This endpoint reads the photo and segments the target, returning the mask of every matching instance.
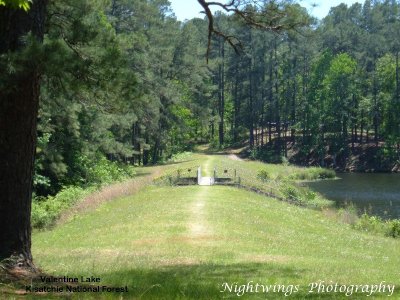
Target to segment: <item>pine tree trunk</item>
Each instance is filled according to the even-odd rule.
[[[396,76],[395,74],[396,81],[395,79],[396,85],[396,96],[395,94],[396,105],[398,105],[400,100],[400,94],[399,77],[399,51],[396,51],[396,56],[395,54],[396,62]]]
[[[233,113],[234,111],[233,121],[234,119],[233,126],[233,142],[236,143],[238,142],[238,131],[239,123],[240,103],[238,91],[239,81],[239,71],[238,64],[236,64],[236,72],[234,90],[234,108]]]
[[[361,113],[361,123],[360,127],[361,125],[360,132],[360,144],[363,144],[363,140],[364,128],[364,111],[362,108]]]
[[[34,168],[34,157],[36,145],[36,132],[40,85],[40,78],[37,62],[30,61],[21,54],[18,54],[20,70],[12,74],[1,74],[2,85],[0,91],[0,193],[0,260],[3,260],[8,268],[21,267],[34,270],[31,248],[31,227],[30,223],[31,217],[32,183]],[[8,7],[0,6],[0,54],[11,53],[16,53],[26,47],[23,36],[30,32],[41,42],[43,38],[45,11],[47,0],[36,0],[32,5],[28,13],[21,10],[12,9]]]
[[[281,136],[282,138],[281,129],[281,118],[280,113],[279,92],[278,67],[277,46],[277,42],[275,38],[274,43],[274,49],[275,65],[274,69],[275,85],[274,84],[276,96],[275,105],[276,121],[276,125],[275,129],[277,133],[276,150],[278,155],[282,154],[281,153],[282,147],[282,143]]]
[[[255,137],[254,136],[254,112],[253,105],[254,101],[253,96],[253,62],[251,57],[249,60],[249,64],[248,68],[249,72],[249,97],[248,110],[249,138],[249,144],[250,150],[254,148]]]
[[[219,144],[221,147],[224,143],[224,125],[225,103],[225,70],[224,63],[225,57],[225,53],[224,44],[225,43],[221,42],[220,47],[220,54],[221,62],[219,65],[219,78],[218,82],[219,88],[218,111],[219,115],[218,134],[219,134]]]
[[[376,75],[374,72],[373,85],[373,91],[374,111],[373,121],[374,131],[374,139],[376,146],[378,146],[379,130],[379,118],[378,113],[379,115],[378,104],[378,91]],[[376,68],[376,59],[374,58],[375,70]]]
[[[273,91],[273,80],[274,82],[273,75],[273,52],[271,49],[270,53],[269,68],[269,79],[270,83],[269,90],[269,113],[268,132],[268,143],[271,143],[272,141],[272,123],[271,123],[273,119],[273,104],[274,100]]]
[[[37,74],[30,73],[15,79],[15,83],[19,88],[8,94],[5,90],[0,91],[0,139],[1,143],[0,152],[0,193],[1,200],[0,205],[0,260],[14,256],[18,257],[24,264],[31,265],[32,259],[30,250],[31,244],[31,233],[30,222],[32,191],[32,183],[34,164],[34,156],[36,141],[36,122],[38,107],[39,84]]]

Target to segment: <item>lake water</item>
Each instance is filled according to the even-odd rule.
[[[341,179],[335,180],[328,180],[305,183],[312,189],[322,194],[327,198],[335,201],[340,205],[352,202],[358,209],[360,213],[366,212],[372,215],[377,215],[385,219],[400,218],[400,174],[384,174],[358,173],[342,174],[340,173],[336,175]]]

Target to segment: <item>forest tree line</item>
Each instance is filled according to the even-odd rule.
[[[297,163],[365,170],[370,169],[390,171],[400,160],[400,109],[399,80],[400,4],[396,1],[366,1],[362,4],[356,3],[349,7],[344,4],[334,7],[324,19],[282,34],[245,29],[235,22],[235,18],[220,15],[220,26],[240,38],[244,46],[243,55],[237,56],[232,49],[221,41],[214,43],[215,68],[213,72],[219,91],[212,113],[219,123],[218,143],[228,145],[247,140],[251,156],[268,161],[277,162],[288,158]],[[355,160],[357,165],[350,165]]]
[[[109,161],[136,165],[156,163],[167,159],[175,153],[192,149],[196,143],[207,142],[216,147],[247,144],[251,156],[269,161],[279,161],[284,157],[299,161],[312,160],[313,164],[337,166],[354,156],[370,151],[374,162],[391,165],[399,159],[400,131],[399,67],[400,33],[400,4],[395,1],[369,1],[349,7],[343,4],[331,9],[329,15],[321,21],[313,20],[301,6],[290,2],[264,5],[281,5],[292,11],[292,15],[304,15],[310,23],[285,32],[277,33],[247,28],[237,16],[216,13],[214,22],[219,31],[235,38],[233,47],[221,36],[213,36],[207,62],[207,20],[198,18],[183,22],[177,21],[167,0],[137,0],[90,1],[64,0],[48,3],[47,22],[43,46],[35,46],[34,40],[24,55],[34,60],[45,61],[42,78],[35,173],[35,190],[38,195],[54,194],[66,185],[85,185],[93,176],[100,161],[105,168],[111,168]],[[255,6],[247,6],[248,11],[260,9]],[[12,71],[14,65],[3,66]]]

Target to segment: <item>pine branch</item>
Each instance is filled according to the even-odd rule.
[[[275,32],[280,32],[290,30],[296,30],[296,28],[303,26],[308,25],[310,21],[308,17],[302,18],[295,17],[297,18],[292,19],[291,11],[286,9],[285,7],[281,8],[275,1],[271,1],[263,6],[257,4],[261,1],[251,1],[231,0],[229,3],[225,4],[218,2],[202,0],[198,0],[199,4],[203,7],[205,13],[208,19],[208,41],[206,57],[208,62],[211,49],[211,43],[212,35],[214,34],[223,38],[234,49],[236,53],[239,53],[243,46],[239,39],[234,36],[225,34],[225,33],[216,29],[214,23],[214,17],[209,6],[217,6],[223,9],[225,12],[234,14],[246,25],[251,28]],[[258,9],[254,10],[249,10],[249,5],[258,6]]]

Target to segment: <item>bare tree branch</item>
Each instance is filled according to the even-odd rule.
[[[260,1],[254,0],[231,0],[225,4],[214,1],[198,0],[199,4],[203,7],[205,13],[208,19],[208,30],[207,63],[211,49],[211,43],[212,35],[214,34],[221,37],[232,46],[237,54],[242,47],[240,40],[234,36],[228,35],[223,32],[216,29],[214,22],[214,17],[209,6],[217,6],[223,9],[226,13],[231,13],[237,16],[249,27],[267,31],[278,32],[295,29],[304,25],[308,25],[310,21],[307,15],[298,15],[294,17],[293,16],[294,11],[288,8],[290,6],[280,6],[276,1],[272,0],[268,2],[263,1],[263,5],[259,5]],[[258,7],[258,9],[250,10],[250,5]]]

